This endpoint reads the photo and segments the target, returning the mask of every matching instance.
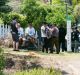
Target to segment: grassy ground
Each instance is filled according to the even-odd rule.
[[[6,56],[9,57],[13,59],[15,61],[21,64],[20,62],[22,62],[19,60],[26,60],[27,64],[28,64],[28,68],[34,67],[38,67],[38,68],[42,67],[45,68],[49,68],[54,67],[56,69],[60,69],[61,71],[62,73],[63,71],[63,75],[67,74],[66,73],[69,75],[77,75],[72,73],[74,72],[75,74],[76,72],[75,71],[77,70],[78,71],[80,67],[80,63],[79,65],[80,61],[80,53],[65,52],[61,52],[60,54],[56,54],[55,51],[53,54],[47,53],[42,53],[41,51],[37,50],[38,51],[34,50],[36,51],[28,50],[30,51],[26,50],[20,50],[20,52],[11,51],[13,50],[10,48],[2,48],[4,49],[4,53],[8,55]],[[24,72],[20,72],[21,74]],[[75,68],[76,66],[76,69],[73,69]],[[12,72],[11,70],[11,72],[10,75]],[[70,74],[67,73],[69,72]],[[78,67],[77,65],[78,63]],[[65,66],[66,64],[66,68]],[[19,73],[18,71],[17,73]],[[78,75],[80,75],[79,73]]]

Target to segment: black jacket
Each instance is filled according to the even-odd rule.
[[[80,31],[76,30],[72,32],[71,35],[71,40],[73,41],[77,40],[75,41],[79,41],[79,32]]]

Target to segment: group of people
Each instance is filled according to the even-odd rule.
[[[65,45],[65,42],[66,40],[65,41],[66,29],[63,27],[63,25],[58,28],[56,25],[49,24],[45,23],[41,26],[41,37],[42,37],[42,41],[43,41],[42,52],[46,51],[47,54],[48,52],[53,53],[55,50],[57,54],[59,54],[61,48],[62,47],[62,50],[63,52],[66,51],[66,45]],[[62,46],[61,46],[62,45]],[[55,49],[54,49],[55,48]]]
[[[42,48],[41,47],[42,51],[43,52],[50,53],[48,52],[53,53],[54,51],[58,54],[59,54],[61,49],[62,49],[62,52],[67,51],[66,40],[65,38],[66,34],[66,27],[65,29],[64,25],[62,25],[58,27],[54,24],[53,26],[53,24],[49,24],[45,22],[43,23],[42,24],[40,30],[41,33],[41,40],[40,40]],[[33,23],[29,23],[28,27],[25,28],[25,30],[21,27],[20,23],[18,23],[16,18],[14,18],[11,23],[11,31],[13,42],[13,50],[15,51],[19,51],[20,44],[21,45],[25,45],[27,48],[29,45],[29,43],[31,43],[35,45],[35,42],[37,38],[36,35],[36,31],[32,24]],[[74,45],[75,39],[77,43],[79,40],[79,31],[76,29],[72,29],[71,38],[72,43],[72,47],[70,48],[72,48],[72,52],[74,52],[75,46]],[[40,35],[38,36],[39,38],[40,36]],[[76,47],[77,49],[77,46]]]
[[[25,33],[24,30],[21,26],[19,22],[18,24],[16,17],[15,19],[14,17],[11,23],[11,31],[13,42],[13,50],[15,51],[19,51],[19,47],[22,45],[25,45],[25,43],[27,47],[28,46],[27,43],[27,41],[29,41],[28,44],[29,42],[33,43],[35,40],[35,33],[36,35],[35,29],[30,22],[29,25],[25,30]]]

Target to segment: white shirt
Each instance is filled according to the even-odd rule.
[[[25,29],[25,34],[28,34],[30,36],[35,36],[35,30],[32,26],[32,28],[28,27]]]
[[[41,26],[41,37],[47,37],[46,33],[45,32],[45,27],[43,26]]]
[[[24,32],[22,27],[20,27],[19,29],[18,27],[18,32],[20,37],[24,35]]]

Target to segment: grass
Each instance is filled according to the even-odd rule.
[[[20,71],[15,73],[14,75],[62,75],[60,71],[58,70],[52,69],[54,68],[46,69],[39,68],[37,69],[33,69],[28,71],[24,71],[20,72]]]

